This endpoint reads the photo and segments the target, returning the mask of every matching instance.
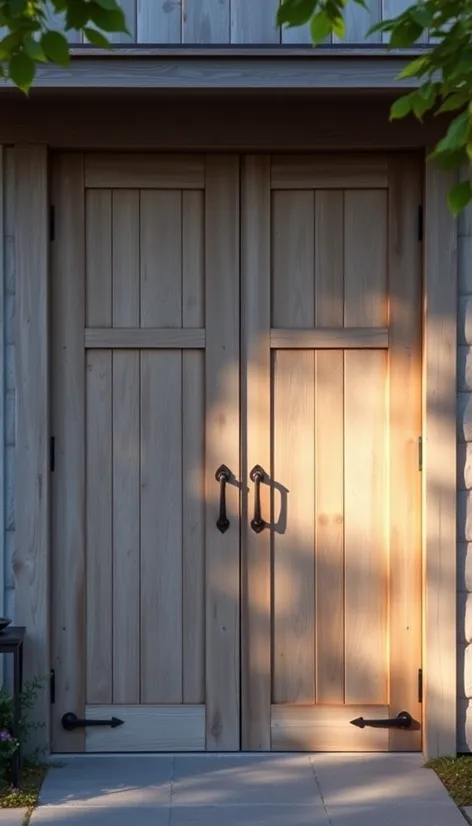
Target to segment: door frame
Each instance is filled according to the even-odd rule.
[[[446,193],[456,179],[456,173],[440,171],[436,165],[427,162],[424,171],[423,340],[423,628],[423,753],[427,758],[456,753],[456,420],[457,226],[446,204]],[[16,549],[14,558],[16,622],[26,625],[25,677],[49,676],[51,667],[50,644],[50,409],[49,396],[50,374],[49,263],[50,202],[49,185],[51,158],[47,144],[35,142],[35,128],[32,120],[30,144],[15,144],[15,181],[14,192],[16,277],[16,346],[15,367],[17,379],[16,508]],[[38,741],[49,749],[51,724],[49,687],[44,688],[37,699],[35,716],[45,724]],[[85,124],[82,140],[87,148],[94,147],[93,124]],[[366,125],[365,142],[372,149],[373,127],[371,121]],[[325,136],[311,146],[314,153],[327,148]],[[298,124],[293,122],[294,135],[304,124],[303,106]],[[248,123],[248,142],[243,153],[249,152],[253,124]],[[211,123],[206,144],[211,144]],[[293,142],[287,141],[286,151],[290,151]],[[425,128],[425,144],[431,140]],[[317,117],[322,119],[318,102]]]

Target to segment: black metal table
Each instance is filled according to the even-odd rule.
[[[21,753],[20,728],[21,706],[21,697],[23,685],[23,645],[25,633],[25,627],[19,627],[11,626],[0,633],[0,653],[13,654],[14,675],[13,680],[13,719],[12,734],[20,743],[20,747],[13,757],[12,766],[12,783],[14,787],[18,787],[20,775]]]

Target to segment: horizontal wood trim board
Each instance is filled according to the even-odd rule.
[[[330,706],[326,705],[308,706],[284,704],[271,707],[271,745],[273,750],[288,751],[295,750],[308,751],[388,751],[388,729],[367,728],[362,729],[352,725],[350,721],[361,716],[367,719],[386,719],[389,715],[389,706]]]
[[[388,184],[388,164],[386,159],[367,158],[341,158],[333,156],[327,156],[317,159],[312,156],[289,156],[274,156],[272,160],[271,185],[273,189],[307,189],[354,188],[359,189],[386,188]]]
[[[163,156],[143,154],[139,155],[107,153],[109,154],[87,154],[85,161],[85,184],[87,188],[136,188],[169,189],[203,189],[205,180],[204,157],[197,155],[167,155]]]
[[[150,705],[88,705],[85,710],[87,719],[109,719],[113,717],[123,720],[123,724],[115,728],[107,727],[96,727],[86,728],[86,752],[116,751],[121,752],[146,751],[201,751],[205,749],[205,706],[199,705],[154,706]]]
[[[72,57],[86,59],[93,57],[109,58],[114,57],[124,60],[134,57],[171,57],[192,58],[204,56],[208,58],[223,57],[261,58],[274,57],[285,59],[305,57],[316,60],[337,56],[341,59],[348,57],[376,58],[395,57],[403,58],[419,56],[428,48],[420,45],[403,49],[390,49],[385,46],[361,44],[352,45],[344,44],[331,44],[326,47],[318,46],[315,53],[312,46],[295,46],[282,44],[257,46],[234,44],[174,44],[166,45],[138,44],[126,45],[114,43],[112,51],[84,45],[71,45],[70,52]]]
[[[165,328],[161,329],[155,328],[132,329],[120,328],[86,328],[85,333],[85,347],[91,349],[183,349],[200,349],[205,348],[206,340],[205,330],[198,328],[179,328],[173,329]]]
[[[278,57],[212,57],[202,51],[202,57],[130,57],[125,60],[113,56],[107,59],[92,56],[73,59],[67,71],[52,63],[38,66],[34,89],[68,88],[73,89],[216,89],[352,89],[372,89],[399,90],[417,87],[415,79],[399,79],[399,74],[410,61],[401,57],[340,57],[335,55],[318,60],[305,56],[282,59]],[[0,91],[10,89],[12,84],[3,80],[0,84]]]
[[[334,328],[330,329],[272,329],[270,336],[270,345],[272,349],[387,349],[389,340],[387,328]]]

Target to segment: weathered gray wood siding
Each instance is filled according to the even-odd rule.
[[[276,11],[280,0],[120,0],[125,11],[131,36],[116,35],[110,38],[116,42],[126,43],[215,45],[236,44],[245,45],[310,44],[310,34],[307,27],[280,30],[275,26]],[[367,0],[369,11],[354,3],[348,5],[346,13],[346,42],[354,44],[366,42],[366,32],[372,24],[400,12],[410,4],[409,0]],[[382,34],[376,33],[369,38],[369,43],[382,42]],[[61,16],[50,15],[50,19],[57,22],[59,28],[62,24]],[[78,42],[75,32],[70,38],[72,42]]]

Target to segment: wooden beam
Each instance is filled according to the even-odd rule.
[[[25,679],[48,677],[50,667],[49,632],[49,431],[48,306],[48,156],[46,146],[21,144],[15,151],[16,202],[15,207],[16,303],[16,394],[17,416],[16,465],[16,547],[14,557],[16,603],[15,622],[27,628],[25,647]],[[46,685],[39,695],[35,710],[35,718],[46,724],[46,729],[38,732],[44,746],[49,741],[49,697]]]
[[[426,217],[424,250],[425,254],[424,278],[425,298],[423,383],[424,449],[423,497],[424,609],[424,733],[423,750],[427,758],[456,754],[456,408],[457,240],[456,225],[446,201],[447,190],[456,180],[454,173],[444,173],[431,163],[426,164],[425,194]]]
[[[447,116],[425,118],[423,125],[413,117],[389,122],[390,101],[380,99],[331,101],[302,98],[284,99],[282,109],[278,98],[246,96],[232,99],[215,97],[165,99],[134,92],[134,99],[95,100],[72,99],[69,91],[66,99],[39,99],[33,89],[30,100],[3,100],[0,124],[0,143],[42,142],[56,148],[84,149],[147,150],[193,151],[206,150],[263,151],[278,152],[290,149],[307,152],[344,150],[351,153],[357,150],[407,149],[424,147],[440,139],[449,121]]]
[[[205,330],[197,328],[170,329],[166,328],[129,329],[123,328],[85,328],[85,348],[126,349],[138,348],[155,349],[163,348],[172,349],[199,349],[205,347]]]
[[[270,333],[270,348],[275,349],[387,349],[389,342],[389,333],[387,328],[340,328],[320,329],[272,329]]]
[[[417,87],[415,78],[399,79],[399,75],[410,61],[402,56],[343,56],[328,54],[320,58],[304,52],[297,56],[288,56],[281,60],[279,54],[254,56],[250,53],[244,57],[212,55],[202,50],[201,55],[185,56],[173,53],[157,56],[135,55],[124,60],[114,55],[107,58],[92,56],[73,58],[67,71],[52,63],[38,66],[35,82],[36,89],[66,88],[71,89],[258,89],[370,89],[399,90]],[[0,90],[11,88],[11,82],[1,81]]]

